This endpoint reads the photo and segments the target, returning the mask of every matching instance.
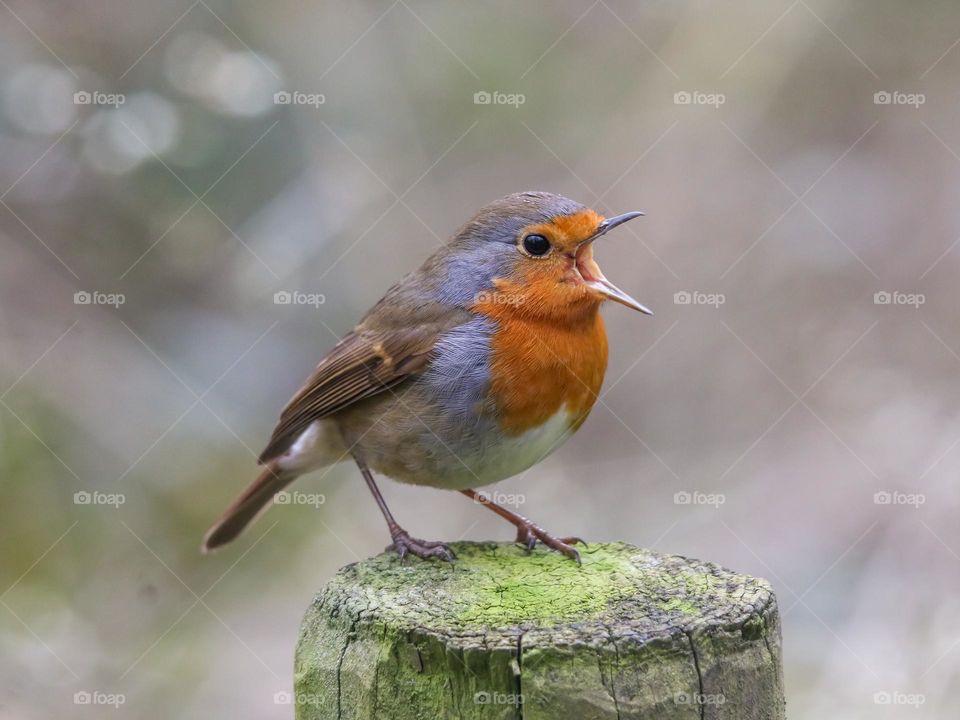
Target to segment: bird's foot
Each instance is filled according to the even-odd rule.
[[[519,525],[515,542],[525,547],[528,552],[532,551],[538,541],[550,548],[565,555],[574,560],[580,565],[581,561],[579,553],[572,545],[576,544],[587,545],[582,539],[575,537],[556,538],[532,522],[527,521],[526,523]]]
[[[423,540],[412,537],[405,531],[399,528],[391,533],[393,542],[385,550],[397,552],[402,562],[409,553],[421,559],[438,558],[453,562],[455,555],[447,544],[440,542]]]

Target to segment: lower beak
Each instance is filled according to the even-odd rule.
[[[592,247],[593,241],[605,234],[613,228],[637,217],[643,216],[642,212],[635,211],[608,218],[601,222],[596,233],[579,248],[576,254],[578,268],[588,287],[606,298],[648,315],[654,315],[651,310],[618,288],[606,278],[593,258]]]
[[[591,281],[586,284],[595,291],[609,299],[624,305],[647,315],[655,314],[648,308],[618,288],[608,280],[601,273],[601,277]]]

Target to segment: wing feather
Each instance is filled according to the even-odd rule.
[[[261,464],[285,453],[301,434],[315,421],[333,414],[360,400],[391,389],[426,367],[438,338],[447,330],[459,324],[470,316],[447,307],[443,313],[429,306],[420,308],[416,316],[402,323],[391,317],[378,317],[375,309],[361,325],[344,337],[318,365],[302,388],[294,395],[282,412],[268,445],[259,458]]]

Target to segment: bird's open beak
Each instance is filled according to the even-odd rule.
[[[614,228],[630,220],[645,214],[636,210],[606,219],[600,223],[595,234],[586,241],[581,244],[576,253],[576,265],[587,286],[602,296],[645,314],[654,315],[651,310],[618,288],[606,278],[593,258],[592,245],[593,241],[602,236]]]

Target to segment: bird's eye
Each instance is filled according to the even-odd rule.
[[[549,240],[541,234],[531,234],[523,237],[523,246],[527,253],[533,256],[542,256],[549,252],[551,246]]]

